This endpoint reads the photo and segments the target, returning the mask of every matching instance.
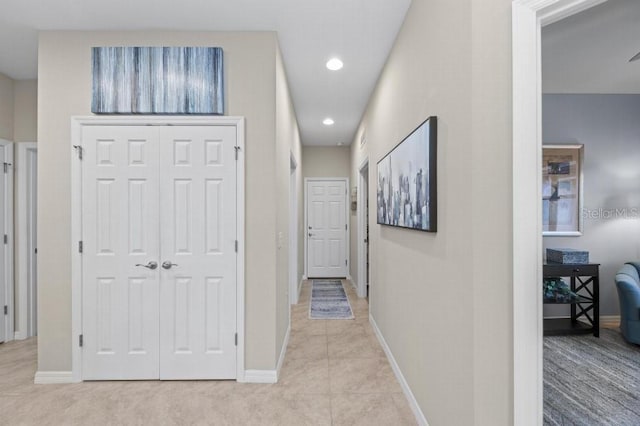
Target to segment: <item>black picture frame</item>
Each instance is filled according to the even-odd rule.
[[[437,232],[437,116],[430,116],[399,143],[377,163],[377,224],[412,229],[428,232]]]

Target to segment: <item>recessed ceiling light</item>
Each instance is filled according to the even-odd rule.
[[[340,59],[336,58],[332,58],[326,63],[326,67],[330,70],[334,71],[339,70],[343,67],[343,63]]]
[[[343,142],[339,142],[338,141],[337,146],[343,146]]]
[[[334,120],[330,118],[326,118],[323,120],[323,124],[327,126],[333,125],[334,124]]]

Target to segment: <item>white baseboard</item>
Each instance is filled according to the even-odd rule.
[[[290,336],[291,327],[291,323],[290,323],[284,338],[283,344],[280,355],[277,365],[276,372],[276,383],[278,379],[279,378],[281,369],[284,362],[287,349]]]
[[[415,398],[394,357],[381,332],[371,314],[369,316],[369,320],[376,335],[389,361],[393,371],[396,377],[399,382],[411,409],[419,425],[424,426],[429,426],[427,421]]]
[[[246,370],[245,372],[244,383],[263,383],[268,384],[273,383],[277,383],[278,374],[277,370]]]
[[[17,331],[14,334],[14,339],[17,340],[23,340],[27,339],[27,336],[25,332]]]
[[[619,327],[621,319],[620,315],[610,315],[606,316],[600,316],[600,327],[604,327],[611,328]]]
[[[34,384],[62,384],[73,383],[72,371],[38,371],[35,375],[34,380]]]

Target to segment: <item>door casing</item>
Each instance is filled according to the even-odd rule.
[[[358,198],[357,205],[357,235],[358,239],[357,246],[358,257],[357,292],[359,297],[364,298],[367,294],[367,265],[366,252],[368,244],[364,241],[366,237],[366,229],[369,219],[367,216],[366,205],[369,195],[368,193],[369,189],[368,182],[369,184],[369,160],[367,156],[362,162],[358,170],[358,185],[357,194]]]
[[[13,148],[13,143],[7,140],[0,139],[0,146],[3,146],[4,155],[0,157],[0,172],[4,178],[5,184],[3,206],[5,210],[4,215],[4,223],[0,223],[0,243],[3,247],[1,260],[2,266],[0,278],[2,285],[0,289],[4,298],[4,304],[0,304],[0,313],[3,317],[4,335],[4,339],[0,339],[0,341],[8,342],[14,339],[14,281],[13,274],[14,264],[13,249],[14,245],[13,218],[14,202],[13,189],[14,185],[13,178],[14,167]],[[7,235],[7,244],[3,242],[4,235]],[[7,306],[7,315],[3,313],[4,306]],[[5,162],[7,172],[4,174]]]
[[[35,251],[37,244],[37,142],[22,142],[17,144],[18,156],[17,161],[18,165],[17,169],[18,203],[16,212],[18,217],[16,241],[19,255],[18,270],[18,276],[16,286],[17,293],[16,300],[20,308],[16,326],[15,339],[20,340],[37,335],[37,273],[36,269],[37,257]]]
[[[76,116],[71,118],[71,142],[70,146],[71,164],[71,224],[72,282],[72,382],[82,382],[82,349],[79,344],[79,339],[82,332],[82,258],[77,249],[78,242],[82,240],[82,165],[79,153],[75,147],[81,146],[83,127],[88,126],[192,126],[205,126],[230,125],[236,127],[238,154],[236,173],[237,197],[237,215],[236,234],[238,242],[238,261],[236,267],[237,286],[236,301],[236,322],[238,337],[236,357],[236,381],[245,382],[244,354],[245,350],[245,326],[244,322],[245,310],[245,285],[244,264],[245,260],[244,215],[245,209],[244,202],[245,182],[244,178],[245,146],[244,117],[208,117],[142,116],[110,117]]]

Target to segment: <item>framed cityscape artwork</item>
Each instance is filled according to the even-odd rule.
[[[582,197],[583,189],[582,166],[584,147],[579,144],[569,144],[565,145],[543,145],[542,178],[542,200],[543,236],[582,236]]]
[[[405,138],[383,158],[377,164],[377,224],[414,229],[429,232],[437,232],[437,187],[436,183],[437,175],[436,170],[437,148],[437,117],[433,116],[428,118]]]

